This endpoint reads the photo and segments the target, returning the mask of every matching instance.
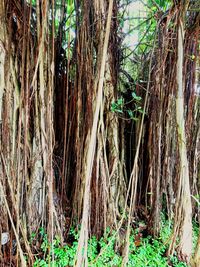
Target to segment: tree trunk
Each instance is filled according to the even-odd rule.
[[[184,23],[183,19],[184,15],[182,14],[180,17],[178,27],[178,48],[177,71],[177,82],[178,88],[176,102],[176,116],[178,136],[178,145],[180,164],[180,174],[177,197],[176,202],[176,206],[174,226],[174,237],[176,237],[176,230],[180,235],[180,241],[178,249],[179,254],[182,259],[188,261],[189,263],[192,252],[192,214],[191,195],[190,188],[189,169],[189,165],[187,155],[187,142],[185,130],[185,123],[184,112],[185,114],[184,105],[184,89],[183,76],[184,42]]]

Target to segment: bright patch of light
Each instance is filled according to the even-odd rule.
[[[127,8],[125,18],[125,20],[123,30],[126,35],[125,39],[124,41],[126,45],[130,47],[130,49],[134,49],[135,47],[138,43],[139,42],[138,29],[133,30],[135,28],[146,18],[146,14],[144,4],[140,1],[135,1],[131,3],[127,6]]]

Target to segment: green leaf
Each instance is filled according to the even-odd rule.
[[[137,101],[141,101],[142,98],[139,96],[137,96],[135,92],[132,92],[132,95],[133,99]]]
[[[117,101],[118,106],[119,105],[123,105],[124,101],[124,99],[123,98],[119,98]]]
[[[131,110],[127,110],[128,113],[131,119],[133,116],[133,111]]]

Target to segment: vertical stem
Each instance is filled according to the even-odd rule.
[[[110,0],[109,3],[108,15],[107,20],[105,36],[103,49],[101,65],[100,70],[100,74],[97,93],[96,106],[93,122],[91,133],[91,139],[90,139],[86,162],[85,186],[83,205],[83,211],[81,227],[80,236],[78,243],[77,257],[77,261],[76,266],[79,267],[83,266],[87,266],[87,254],[88,232],[88,223],[89,213],[90,195],[90,191],[91,177],[93,165],[95,151],[96,145],[96,139],[98,122],[100,113],[100,109],[102,101],[103,91],[103,86],[105,70],[106,61],[108,45],[110,33],[110,28],[112,15],[113,5],[113,0]],[[84,249],[84,256],[82,255]]]

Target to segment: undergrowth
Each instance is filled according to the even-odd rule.
[[[175,254],[170,258],[166,256],[172,230],[172,224],[169,222],[162,222],[160,236],[158,239],[154,239],[150,236],[142,237],[138,240],[138,229],[132,231],[130,238],[130,248],[128,266],[145,267],[143,266],[156,267],[165,267],[170,266],[183,267],[187,267],[186,263],[179,261]],[[68,244],[61,246],[61,242],[57,236],[52,245],[48,241],[47,235],[44,231],[44,229],[40,229],[39,234],[33,234],[31,238],[31,242],[35,242],[37,238],[41,238],[41,252],[40,256],[37,256],[33,267],[45,267],[49,266],[56,267],[74,266],[76,253],[78,244],[78,233],[73,229],[70,230],[70,236],[72,241]],[[122,260],[122,247],[117,246],[119,240],[117,238],[116,232],[108,230],[99,240],[94,236],[91,237],[88,242],[88,266],[93,267],[103,267],[101,266],[116,267],[121,266]],[[196,242],[196,232],[194,229],[194,242]]]

